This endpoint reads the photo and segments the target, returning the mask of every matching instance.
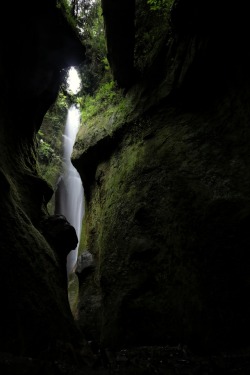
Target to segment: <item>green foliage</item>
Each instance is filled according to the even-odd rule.
[[[143,73],[153,62],[156,57],[161,45],[165,41],[168,36],[168,32],[170,29],[170,11],[174,0],[146,0],[136,0],[136,11],[135,24],[136,28],[135,43],[135,66],[138,72]]]
[[[98,90],[96,91],[94,95],[87,95],[81,98],[80,102],[81,108],[81,118],[83,124],[87,123],[93,117],[105,111],[121,102],[123,99],[122,91],[116,87],[115,81],[109,81],[100,85]]]
[[[60,155],[61,153],[61,138],[63,133],[64,125],[67,113],[67,110],[69,106],[69,103],[66,95],[61,91],[58,96],[57,100],[51,107],[44,117],[42,125],[37,135],[38,140],[39,144],[41,139],[46,143],[50,145],[51,149],[54,149],[55,154]]]
[[[57,0],[57,8],[59,8],[62,12],[62,13],[67,20],[70,25],[71,25],[73,29],[76,29],[76,25],[77,27],[76,21],[73,15],[72,16],[71,8],[70,4],[68,0]]]
[[[39,142],[40,147],[38,149],[38,153],[39,161],[43,163],[48,164],[51,160],[52,158],[55,154],[55,152],[49,143],[48,143],[42,139],[43,134],[41,131],[40,134],[38,136],[42,137],[40,139],[40,144]]]
[[[86,48],[86,59],[85,63],[78,67],[82,80],[82,89],[78,95],[81,96],[88,94],[92,95],[98,87],[102,79],[109,67],[108,62],[106,57],[107,53],[106,48],[106,44],[104,30],[104,22],[102,14],[101,0],[97,0],[94,2],[78,0],[77,13],[77,20],[78,30],[83,43]]]
[[[150,6],[150,10],[153,11],[161,11],[168,12],[172,6],[173,0],[147,0],[147,4]]]
[[[44,117],[41,127],[37,134],[37,146],[38,166],[39,172],[46,181],[54,188],[59,177],[62,171],[62,135],[64,131],[64,127],[67,114],[68,102],[67,97],[60,91],[56,102],[51,107]],[[54,213],[53,200],[49,203],[48,208],[49,212]]]
[[[55,112],[63,113],[64,114],[68,107],[68,99],[66,95],[61,91],[60,90],[59,96],[58,94],[57,100],[54,106]]]
[[[73,272],[69,275],[68,286],[68,298],[71,311],[74,317],[77,318],[77,310],[79,298],[79,283],[77,275]]]
[[[92,1],[90,0],[57,0],[57,6],[78,33],[79,37],[86,48],[86,61],[81,65],[77,67],[78,73],[80,74],[82,82],[80,92],[73,97],[67,93],[67,72],[65,69],[65,75],[61,90],[55,103],[50,109],[45,116],[40,130],[37,135],[37,141],[38,161],[40,172],[47,181],[54,187],[62,170],[62,154],[63,150],[62,141],[62,136],[68,109],[72,101],[77,100],[84,109],[82,112],[83,119],[91,118],[96,114],[98,109],[102,112],[115,98],[114,83],[110,81],[111,76],[106,55],[106,44],[104,34],[104,24],[102,15],[101,0]],[[99,91],[100,82],[105,84]],[[103,80],[104,75],[110,78]]]

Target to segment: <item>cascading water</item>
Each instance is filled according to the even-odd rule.
[[[68,111],[63,138],[63,143],[64,151],[63,155],[64,167],[64,171],[58,180],[56,192],[56,198],[55,213],[64,215],[70,224],[75,228],[79,241],[81,233],[82,221],[84,213],[84,192],[81,179],[77,171],[71,163],[71,156],[76,136],[80,123],[80,110],[73,104]],[[77,247],[68,254],[67,261],[67,274],[69,275],[74,269],[77,259],[79,242]]]

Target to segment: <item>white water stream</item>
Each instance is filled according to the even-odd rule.
[[[63,138],[63,142],[64,152],[63,156],[64,164],[64,172],[60,177],[57,184],[57,197],[58,203],[55,213],[64,215],[70,224],[75,228],[78,239],[80,241],[82,222],[84,211],[84,193],[81,179],[77,171],[71,162],[71,156],[73,149],[73,147],[80,124],[80,110],[73,104],[68,111]],[[77,247],[68,254],[67,261],[67,274],[69,275],[73,271],[76,264],[78,253],[79,241]]]

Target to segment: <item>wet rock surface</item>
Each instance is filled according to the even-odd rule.
[[[7,353],[0,353],[0,372],[6,375],[73,375],[154,375],[239,375],[248,375],[250,371],[250,354],[239,354],[225,353],[218,355],[196,355],[188,351],[186,347],[180,345],[176,347],[166,346],[148,346],[125,349],[115,352],[111,352],[108,350],[98,350],[94,358],[83,358],[82,363],[69,364],[63,361],[58,361],[42,360],[25,357],[16,357]]]
[[[94,131],[92,126],[80,134],[75,146],[74,162],[83,179],[86,196],[86,246],[97,261],[94,275],[80,285],[79,319],[85,330],[93,332],[92,327],[99,327],[103,347],[123,347],[185,342],[193,350],[202,349],[232,350],[248,344],[250,328],[250,309],[248,305],[250,264],[249,250],[250,240],[248,233],[250,212],[249,191],[250,183],[249,164],[250,160],[249,149],[250,138],[249,125],[250,114],[249,107],[249,53],[245,45],[247,33],[243,6],[235,10],[222,1],[217,7],[207,0],[201,7],[199,0],[180,0],[174,4],[172,20],[172,34],[155,53],[152,62],[134,87],[127,91],[126,98],[130,99],[128,109],[115,113],[107,131]],[[95,325],[92,314],[96,302],[92,295],[101,297],[101,320],[97,313]],[[221,17],[226,8],[228,17]],[[230,27],[235,21],[237,28]],[[144,32],[148,31],[146,22]],[[102,115],[110,116],[108,111]],[[239,42],[231,44],[237,38]]]
[[[83,253],[78,257],[77,264],[75,272],[79,280],[79,282],[84,281],[84,280],[88,275],[89,274],[94,271],[96,265],[92,254],[90,252],[86,251]]]
[[[64,215],[53,215],[44,220],[42,224],[42,232],[44,236],[53,249],[55,249],[58,255],[66,260],[66,257],[71,250],[75,249],[78,243],[78,240],[75,228],[69,223]]]

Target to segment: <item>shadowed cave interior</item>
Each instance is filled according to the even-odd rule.
[[[126,106],[101,114],[102,127],[85,127],[78,132],[71,159],[81,178],[85,194],[84,236],[86,248],[79,258],[75,275],[79,286],[76,310],[72,314],[67,291],[66,256],[80,239],[75,237],[74,229],[64,218],[50,217],[47,207],[53,196],[53,188],[38,171],[36,135],[47,112],[56,99],[67,68],[86,62],[86,48],[56,0],[29,1],[2,5],[2,15],[8,17],[8,24],[0,24],[0,80],[1,84],[0,107],[0,273],[1,277],[0,372],[6,375],[53,374],[166,374],[248,374],[250,370],[249,335],[250,327],[250,306],[248,302],[250,289],[250,151],[250,132],[249,27],[246,4],[242,2],[232,5],[225,1],[175,0],[171,8],[169,26],[158,34],[151,33],[159,20],[148,16],[145,2],[141,0],[101,0],[107,48],[107,59],[116,85],[122,90]],[[140,41],[147,30],[154,43],[149,40],[145,56]]]

